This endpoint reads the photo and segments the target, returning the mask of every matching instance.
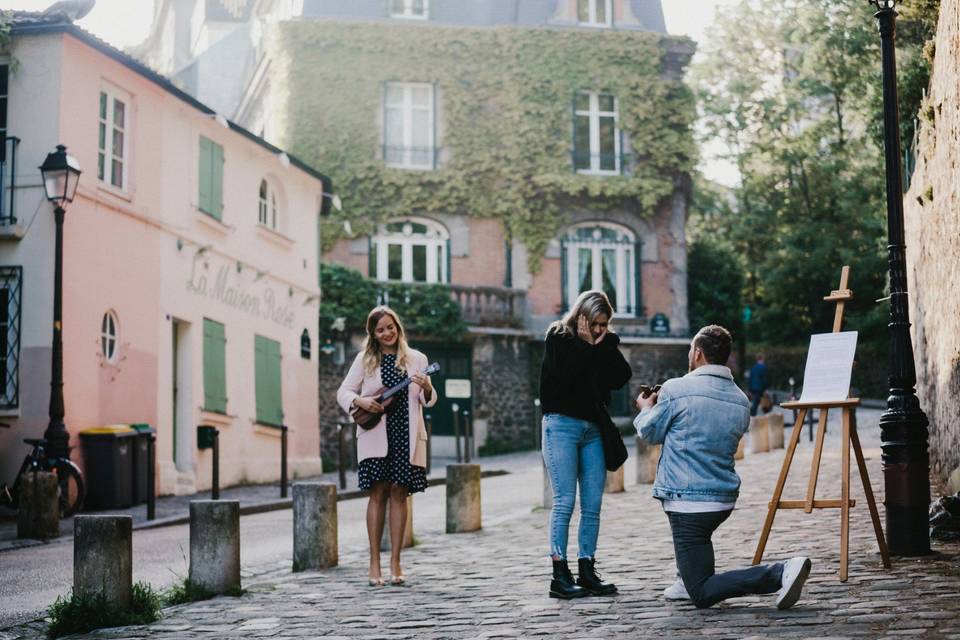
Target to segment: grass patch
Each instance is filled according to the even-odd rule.
[[[46,636],[53,638],[74,634],[83,633],[102,628],[148,624],[160,619],[161,597],[148,583],[139,582],[133,585],[131,605],[129,609],[124,609],[110,602],[101,594],[93,596],[80,596],[71,591],[70,597],[58,597],[48,611],[49,623]]]
[[[170,588],[163,594],[162,603],[165,607],[210,599],[216,595],[218,595],[204,587],[193,582],[188,578],[184,578]],[[246,590],[239,586],[236,586],[226,591],[224,595],[235,597],[239,597],[245,594]]]

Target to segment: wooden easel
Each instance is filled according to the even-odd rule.
[[[844,583],[848,577],[849,509],[855,505],[855,501],[850,499],[850,455],[851,445],[854,452],[884,567],[889,569],[891,564],[860,443],[854,413],[860,398],[849,399],[826,403],[814,403],[795,401],[782,403],[781,407],[798,411],[787,450],[753,560],[754,565],[760,563],[778,509],[803,509],[805,513],[811,513],[813,509],[840,508],[841,514],[839,579]],[[842,412],[842,431],[841,436],[842,458],[841,499],[815,499],[815,495],[827,422],[827,413],[830,408],[840,408]],[[786,481],[807,412],[814,408],[819,409],[819,421],[806,498],[802,500],[781,500]],[[847,288],[850,266],[843,266],[838,290],[833,291],[823,300],[837,303],[832,331],[836,333],[841,331],[845,302],[853,298],[853,292]]]

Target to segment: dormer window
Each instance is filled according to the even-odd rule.
[[[429,11],[429,0],[389,0],[389,10],[391,18],[412,19],[427,20]]]
[[[577,13],[578,23],[582,26],[608,28],[612,26],[612,0],[578,0]]]

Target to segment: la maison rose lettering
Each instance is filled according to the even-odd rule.
[[[211,300],[248,314],[253,317],[270,320],[286,328],[293,328],[295,313],[289,304],[279,304],[277,295],[271,287],[265,285],[261,294],[251,293],[245,289],[242,283],[231,282],[232,270],[230,266],[220,266],[211,284],[204,269],[197,270],[197,261],[193,261],[190,277],[186,284],[188,292]]]

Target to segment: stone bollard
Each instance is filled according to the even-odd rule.
[[[413,496],[411,495],[406,498],[407,504],[407,516],[404,531],[402,548],[409,548],[413,546]],[[380,547],[381,551],[387,551],[391,549],[390,534],[389,526],[390,520],[390,502],[388,499],[385,517],[385,524],[381,538],[381,542]]]
[[[745,451],[746,437],[745,435],[741,437],[738,446],[734,456],[735,460],[745,459]]]
[[[767,415],[769,435],[769,446],[771,450],[784,448],[784,418],[782,413],[771,413]]]
[[[636,440],[636,480],[637,484],[652,484],[655,480],[660,454],[661,445],[651,445],[637,435]]]
[[[27,471],[20,477],[17,529],[17,537],[45,540],[59,537],[60,533],[58,486],[56,473],[43,471]]]
[[[751,417],[749,429],[751,438],[751,454],[768,452],[770,449],[769,426],[767,416]]]
[[[554,494],[550,477],[550,475],[545,463],[542,463],[543,469],[543,507],[547,510],[552,510]]]
[[[204,589],[215,594],[221,594],[241,589],[240,564],[240,551],[239,502],[222,500],[192,500],[190,504],[190,538],[189,577],[190,581]]]
[[[604,493],[617,493],[625,491],[624,484],[624,466],[622,466],[614,472],[607,471],[604,489]]]
[[[481,491],[480,487],[481,475],[480,464],[452,464],[447,466],[446,483],[446,533],[472,532],[481,529]]]
[[[73,590],[76,595],[90,597],[101,595],[109,602],[123,609],[130,609],[132,597],[132,517],[127,515],[77,515],[74,519],[74,573]]]
[[[338,528],[337,489],[335,484],[315,482],[300,482],[294,484],[292,492],[293,522],[293,572],[332,567],[338,565]]]

